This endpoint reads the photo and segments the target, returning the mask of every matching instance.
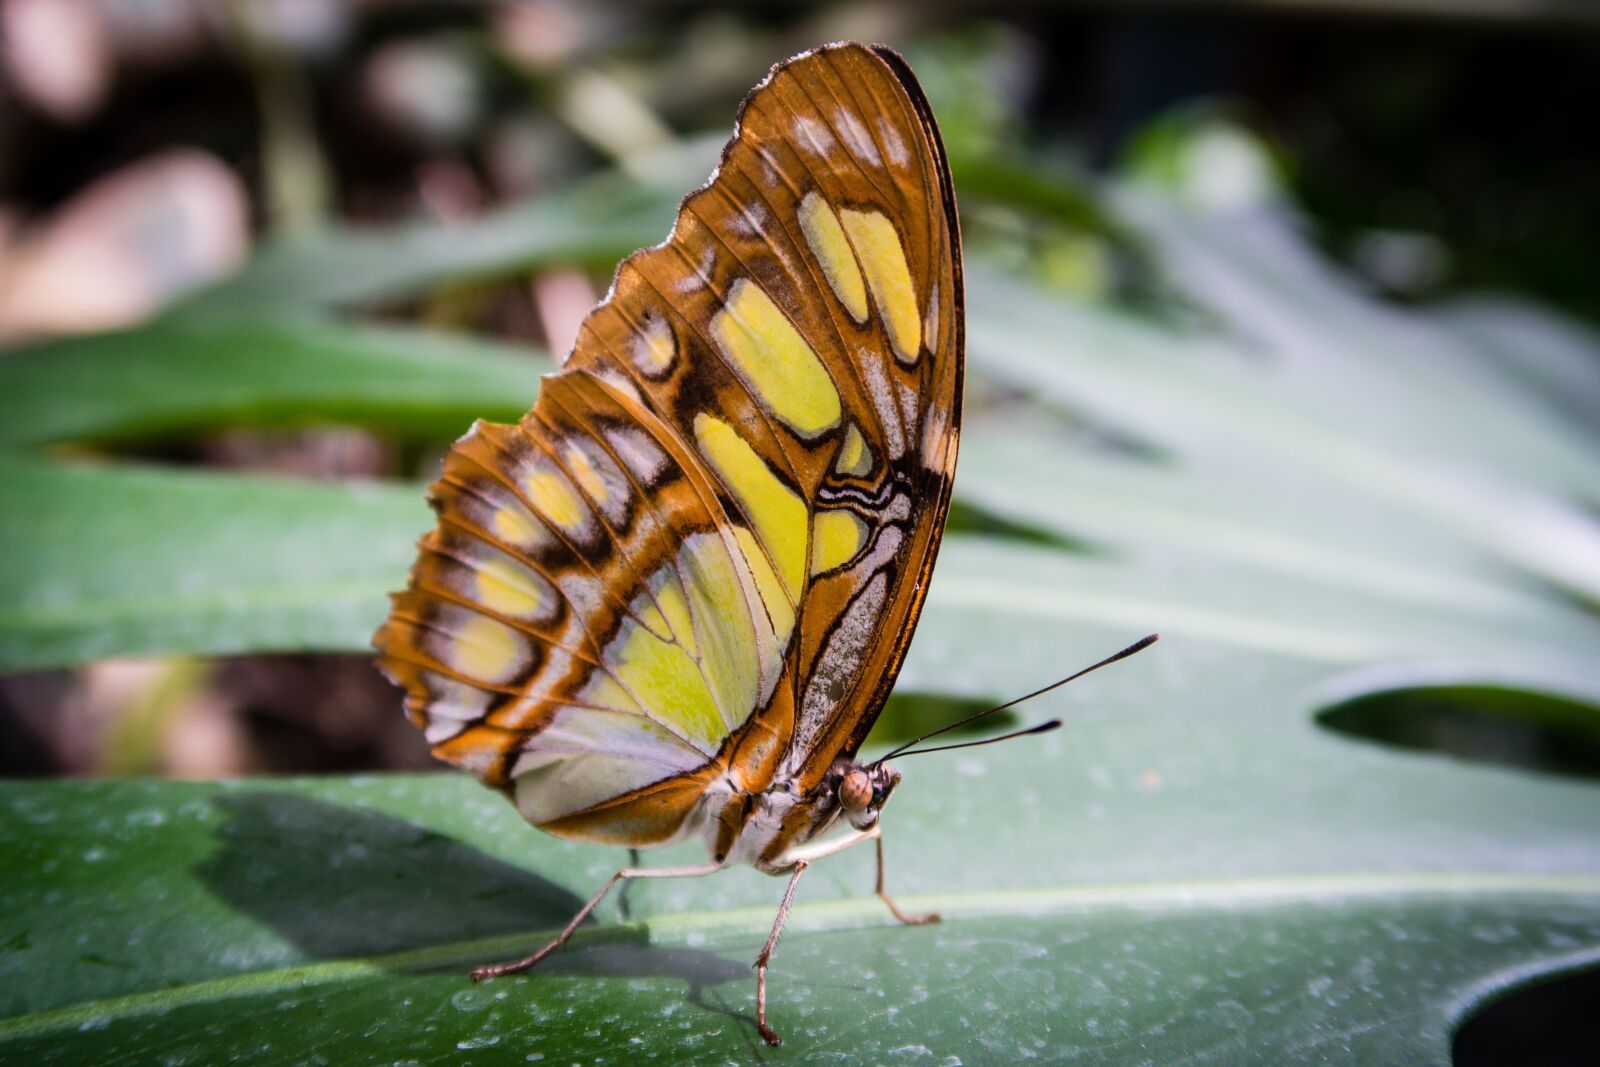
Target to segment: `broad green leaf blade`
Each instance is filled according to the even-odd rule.
[[[116,1053],[135,1062],[186,1053],[209,1060],[451,1063],[609,1056],[680,1063],[685,1055],[741,1058],[755,1052],[749,960],[762,940],[780,884],[744,871],[692,883],[640,883],[630,903],[646,920],[619,926],[612,906],[541,973],[476,987],[462,973],[473,963],[519,953],[552,933],[622,853],[558,843],[520,825],[504,801],[458,778],[430,777],[216,786],[163,783],[6,785],[3,851],[18,860],[0,872],[1,1057],[19,1062],[99,1062]],[[1453,1021],[1511,975],[1595,960],[1600,933],[1600,876],[1474,872],[1390,873],[1364,870],[1235,878],[1225,857],[1216,875],[1119,881],[1127,865],[1076,881],[1049,867],[984,862],[971,848],[1018,809],[1010,760],[993,752],[981,757],[996,772],[961,791],[924,787],[892,811],[894,877],[905,905],[944,912],[940,926],[897,928],[868,893],[867,856],[841,856],[809,874],[773,971],[772,1018],[789,1040],[776,1057],[808,1062],[843,1055],[880,1062],[982,1062],[995,1054],[1069,1062],[1295,1062],[1307,1049],[1357,1062],[1444,1062]],[[1074,853],[1081,868],[1119,850],[1107,834],[1063,845],[1094,785],[1071,775],[1065,810],[1024,854]],[[1011,804],[977,809],[982,819],[955,819],[973,799]]]
[[[539,374],[552,369],[546,356],[490,343],[407,329],[353,328],[322,320],[163,319],[138,330],[48,343],[9,353],[0,362],[0,447],[34,446],[58,442],[155,437],[243,424],[293,424],[321,420],[366,424],[418,435],[454,438],[476,417],[515,420],[533,403]]]
[[[309,483],[120,467],[78,466],[0,455],[0,671],[82,662],[108,656],[185,652],[211,653],[351,647],[382,620],[385,592],[403,583],[415,538],[429,523],[420,488]]]
[[[1395,890],[1371,900],[1344,901],[1330,920],[1321,901],[1291,885],[1282,901],[1263,894],[1242,907],[1188,889],[1167,895],[1142,891],[1050,909],[1029,897],[1014,917],[967,918],[958,899],[921,898],[916,905],[944,907],[950,919],[931,930],[891,929],[817,906],[797,908],[769,994],[769,1017],[786,1040],[773,1062],[949,1063],[1041,1060],[1084,1064],[1163,1062],[1227,1065],[1314,1062],[1446,1064],[1456,1011],[1548,955],[1549,942],[1592,943],[1600,933],[1600,913],[1590,884],[1572,896],[1523,890],[1481,895]],[[684,1063],[687,1057],[733,1061],[761,1055],[747,964],[771,909],[738,912],[712,936],[666,923],[629,931],[637,938],[583,939],[541,976],[475,987],[461,973],[488,952],[522,951],[506,938],[462,948],[303,968],[193,987],[23,1021],[0,1051],[36,1064],[196,1059],[248,1064],[331,1056],[346,1062],[441,1064],[536,1062]],[[1493,947],[1474,944],[1484,931],[1494,931]],[[1594,962],[1575,954],[1561,963]]]

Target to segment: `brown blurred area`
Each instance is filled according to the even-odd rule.
[[[377,768],[420,769],[434,765],[419,732],[402,718],[395,693],[365,656],[285,655],[218,659],[133,659],[104,661],[74,670],[15,676],[0,682],[0,776],[80,775],[149,775],[204,779],[248,774],[346,772]]]

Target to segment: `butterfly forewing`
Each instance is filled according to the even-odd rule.
[[[546,378],[535,407],[515,428],[481,423],[453,449],[433,496],[440,519],[377,641],[385,668],[408,689],[408,708],[441,755],[512,793],[527,818],[558,834],[638,844],[667,840],[689,825],[706,782],[723,775],[756,792],[781,773],[808,789],[838,756],[853,754],[887,696],[917,617],[944,521],[956,453],[963,352],[959,241],[947,168],[925,101],[901,62],[888,51],[841,44],[790,59],[751,93],[713,181],[685,200],[670,239],[623,262],[608,297],[587,319],[562,373]]]

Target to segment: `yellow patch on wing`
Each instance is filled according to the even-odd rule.
[[[691,653],[696,653],[696,642],[686,596],[679,581],[674,577],[657,591],[657,598],[674,632],[680,635],[680,639]]]
[[[651,584],[655,602],[652,606],[653,617],[662,618],[672,634],[683,644],[691,655],[698,654],[693,626],[685,593],[675,571],[669,567],[663,567],[658,571]]]
[[[525,489],[530,500],[542,514],[556,524],[573,533],[581,532],[587,523],[588,513],[570,483],[559,472],[541,462],[527,478]]]
[[[852,422],[848,427],[844,441],[836,458],[834,469],[838,473],[861,477],[868,475],[872,468],[873,459],[871,451],[858,427]]]
[[[648,318],[643,331],[634,337],[631,346],[634,361],[641,371],[652,377],[660,376],[670,367],[676,355],[676,342],[671,328],[663,318],[653,315]]]
[[[819,511],[815,516],[811,568],[812,575],[819,575],[835,569],[852,559],[859,553],[865,542],[867,531],[864,522],[849,510]]]
[[[824,364],[782,311],[762,289],[745,278],[735,280],[725,306],[712,318],[711,331],[715,342],[765,408],[803,438],[813,438],[837,424],[841,413],[840,396]]]
[[[827,202],[815,192],[808,192],[800,204],[798,216],[807,244],[818,261],[831,288],[853,319],[859,323],[867,321],[868,308],[865,284],[853,251],[837,216]]]
[[[568,469],[582,490],[597,503],[603,505],[609,502],[611,489],[586,452],[575,444],[569,444],[564,451],[564,457]]]
[[[841,213],[842,223],[860,260],[875,301],[884,319],[892,348],[901,362],[912,363],[917,359],[921,346],[922,315],[917,303],[907,262],[898,233],[890,220],[880,212],[845,209]]]
[[[641,714],[643,710],[633,696],[610,675],[603,672],[595,672],[583,689],[579,691],[578,698],[583,704]]]
[[[493,558],[480,561],[475,566],[476,601],[502,615],[521,618],[538,618],[548,615],[555,606],[555,593],[543,579],[519,565],[505,559]]]
[[[775,475],[758,453],[726,423],[706,413],[695,416],[694,429],[701,452],[739,502],[771,558],[791,603],[798,602],[806,571],[808,527],[806,506],[799,496]]]
[[[493,684],[506,682],[515,676],[527,658],[527,649],[523,640],[512,628],[496,620],[480,615],[471,618],[451,635],[448,657],[449,667],[466,677]]]
[[[778,577],[752,532],[743,526],[735,526],[734,533],[754,579],[757,589],[768,614],[777,644],[780,648],[785,645],[793,629],[795,618],[795,609]]]
[[[940,309],[939,300],[940,296],[939,281],[935,277],[930,288],[930,293],[927,310],[923,323],[923,334],[925,343],[930,355],[936,354],[937,341],[940,319]]]
[[[677,643],[663,640],[643,626],[628,620],[605,652],[605,658],[613,673],[655,720],[674,728],[698,748],[708,753],[715,752],[728,731],[703,674],[693,658]]]
[[[545,548],[549,542],[548,531],[518,503],[510,503],[497,508],[493,513],[491,523],[493,535],[503,542],[526,551],[535,552]]]
[[[730,729],[742,724],[755,708],[761,680],[762,658],[770,655],[769,643],[756,628],[750,601],[757,591],[745,587],[728,546],[718,533],[696,534],[686,539],[679,553],[679,572],[684,576],[691,614],[695,621],[700,662]]]

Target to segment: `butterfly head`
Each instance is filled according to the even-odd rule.
[[[902,777],[896,769],[880,764],[853,766],[844,773],[837,786],[839,804],[847,821],[857,830],[868,830],[877,823],[881,809]]]

